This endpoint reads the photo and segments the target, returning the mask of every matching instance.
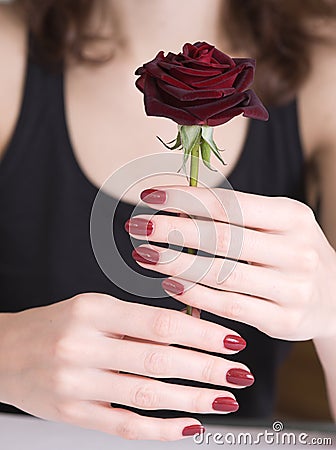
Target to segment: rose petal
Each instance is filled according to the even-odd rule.
[[[189,67],[195,68],[196,69],[203,70],[206,68],[220,69],[221,73],[225,70],[230,69],[230,66],[227,64],[221,64],[215,61],[209,63],[205,63],[201,61],[192,59],[190,58],[185,58],[184,62],[183,60],[183,65]]]
[[[207,121],[207,125],[212,126],[217,126],[225,123],[232,119],[232,118],[241,114],[245,117],[262,120],[264,121],[268,120],[269,116],[268,112],[255,93],[251,90],[244,92],[247,96],[245,101],[246,105],[240,105],[237,107],[232,108],[210,117]]]
[[[249,94],[249,102],[248,106],[244,107],[244,117],[247,117],[265,121],[269,119],[269,114],[267,110],[259,98],[253,90],[249,90],[245,92],[247,93],[245,94]]]
[[[238,75],[236,80],[234,84],[234,87],[240,92],[244,91],[250,87],[253,83],[255,71],[255,60],[250,59],[246,58],[236,58],[235,61],[238,67],[243,67],[243,69],[239,75]]]
[[[137,79],[135,83],[137,88],[143,93],[144,92],[144,88],[145,84],[146,75],[141,75],[141,77]]]
[[[191,113],[189,113],[181,108],[177,108],[166,103],[161,99],[161,95],[155,80],[149,77],[147,77],[145,85],[145,89],[144,100],[146,113],[150,116],[165,117],[169,118],[181,125],[195,125],[199,123],[199,119]]]
[[[185,74],[189,76],[196,77],[203,77],[201,78],[210,77],[216,76],[222,73],[221,72],[221,71],[217,69],[212,69],[212,68],[204,70],[195,69],[188,67],[182,66],[184,65],[177,66],[173,64],[161,61],[157,64],[162,68],[168,70],[172,75],[177,76]]]
[[[206,124],[207,125],[212,127],[221,125],[228,122],[229,121],[233,118],[243,113],[243,111],[242,107],[236,107],[223,112],[217,115],[207,119]]]
[[[235,63],[233,59],[229,56],[215,48],[214,52],[213,53],[213,57],[221,64],[227,64],[231,67],[235,67]]]
[[[234,88],[212,89],[187,90],[173,86],[172,86],[159,80],[157,81],[159,88],[163,90],[177,99],[181,101],[191,101],[203,99],[212,99],[221,98],[232,94],[236,91]]]
[[[171,76],[161,69],[155,62],[150,62],[152,63],[149,63],[144,66],[147,71],[152,77],[160,79],[166,82],[175,86],[187,89],[191,88],[185,83]]]
[[[246,98],[246,93],[235,93],[235,94],[225,97],[219,100],[210,101],[203,105],[191,106],[186,107],[185,110],[196,116],[202,120],[207,120],[208,118],[213,116],[233,107],[241,104]]]

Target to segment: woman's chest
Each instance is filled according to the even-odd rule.
[[[66,77],[65,101],[68,127],[74,153],[81,169],[89,180],[95,185],[100,187],[111,175],[120,172],[126,185],[133,186],[124,200],[137,203],[140,190],[163,184],[186,184],[186,178],[177,173],[182,161],[182,152],[170,152],[157,140],[158,135],[166,142],[171,141],[176,136],[177,130],[176,124],[168,119],[147,117],[144,111],[142,95],[135,89],[133,73],[120,68],[112,72],[97,72],[95,76],[69,72]],[[227,165],[223,166],[213,157],[213,164],[218,171],[210,171],[201,165],[200,179],[203,184],[211,187],[220,185],[225,177],[230,176],[241,157],[250,131],[249,120],[241,116],[214,130],[218,146],[226,151],[221,154]],[[295,150],[303,152],[304,161],[309,161],[312,150],[309,144],[304,146],[308,139],[302,135],[301,148]],[[314,189],[314,179],[308,163],[306,182],[308,192]],[[308,129],[307,125],[299,122],[309,120],[305,114],[301,116],[299,111],[298,124],[301,132]],[[164,167],[159,162],[161,153],[170,153],[172,158],[164,157]],[[117,190],[110,195],[119,194],[116,184],[112,188]],[[272,152],[271,147],[264,152]],[[263,166],[262,159],[259,166]],[[164,170],[165,176],[161,176]]]

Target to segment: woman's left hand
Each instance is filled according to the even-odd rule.
[[[152,245],[142,245],[133,251],[133,256],[141,266],[171,276],[162,283],[165,290],[173,297],[187,305],[253,326],[272,337],[289,340],[303,340],[336,336],[336,255],[316,221],[312,210],[303,203],[283,197],[267,197],[221,189],[215,189],[169,186],[146,191],[142,195],[142,199],[153,208],[183,213],[183,217],[160,215],[133,217],[127,224],[126,228],[133,237],[147,236],[150,242],[166,243],[199,249],[214,256],[197,256]],[[235,263],[226,257],[237,259]]]

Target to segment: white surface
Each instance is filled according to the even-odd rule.
[[[173,442],[141,441],[128,441],[106,434],[58,423],[45,421],[27,416],[21,416],[0,413],[0,450],[108,450],[117,449],[130,450],[195,449],[199,448],[206,449],[233,448],[243,448],[252,447],[249,445],[229,445],[227,442],[220,445],[212,441],[207,446],[205,443],[197,445],[192,438]],[[264,431],[260,429],[241,429],[234,427],[229,427],[207,426],[207,432],[218,433],[233,433],[237,436],[239,432],[244,432],[251,431],[255,437],[258,432]],[[333,441],[332,445],[327,446],[319,445],[309,445],[308,448],[328,449],[336,448],[336,435],[310,433],[308,440],[314,436],[327,437],[331,437]],[[307,448],[307,445],[293,445],[289,446],[285,445],[270,445],[260,444],[253,446],[257,449],[269,449],[273,447],[284,449]]]

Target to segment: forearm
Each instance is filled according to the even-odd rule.
[[[5,313],[0,313],[0,402],[11,404],[11,392],[13,392],[11,387],[15,380],[13,370],[15,357],[13,348],[14,344],[15,331],[14,324],[14,318],[17,314]]]
[[[317,351],[318,355],[324,371],[328,392],[329,401],[330,407],[333,417],[336,423],[336,334],[334,338],[316,339],[314,341],[315,347]]]

